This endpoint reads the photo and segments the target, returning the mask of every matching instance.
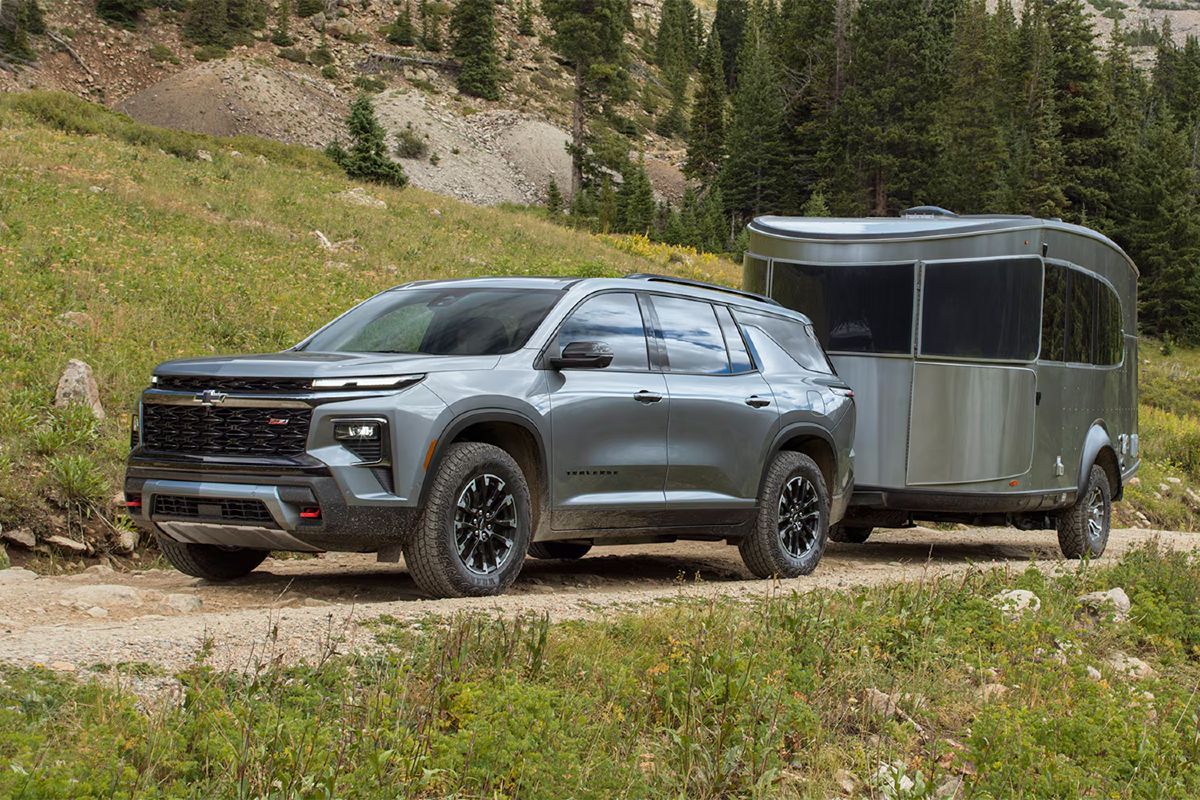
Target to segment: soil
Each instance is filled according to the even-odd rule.
[[[0,571],[0,661],[20,665],[41,664],[69,672],[99,663],[143,662],[174,670],[186,667],[207,647],[207,662],[218,669],[253,669],[266,664],[320,659],[333,653],[374,647],[370,621],[386,615],[401,621],[471,611],[509,615],[526,612],[549,615],[552,620],[597,617],[683,597],[757,598],[774,593],[932,579],[995,566],[1020,570],[1032,563],[1047,567],[1061,564],[1054,532],[1001,529],[934,530],[918,529],[877,531],[865,545],[830,544],[821,565],[812,576],[779,582],[752,578],[742,564],[736,548],[718,543],[685,542],[655,545],[600,547],[578,562],[528,560],[517,583],[506,595],[490,598],[432,600],[422,597],[402,564],[379,564],[366,555],[332,554],[303,559],[269,559],[246,579],[213,585],[166,568],[124,573],[97,566],[74,576],[36,578],[23,570]],[[1157,539],[1168,548],[1200,548],[1200,535],[1123,528],[1112,532],[1104,562],[1111,562],[1132,547]]]

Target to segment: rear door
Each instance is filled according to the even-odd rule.
[[[666,498],[680,523],[730,524],[741,519],[744,511],[754,507],[765,454],[778,422],[778,408],[771,389],[754,364],[727,306],[681,297],[654,295],[652,301],[658,334],[662,342],[667,387],[671,400],[667,452]]]
[[[548,373],[553,463],[551,482],[554,530],[642,527],[663,509],[667,463],[668,397],[665,376],[651,365],[645,326],[637,295],[629,292],[611,292],[591,296],[574,309],[561,326],[549,353],[557,354],[570,342],[604,342],[615,352],[611,365],[601,369],[564,369]]]

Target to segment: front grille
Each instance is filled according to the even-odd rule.
[[[142,445],[149,450],[174,453],[201,455],[260,456],[294,456],[305,452],[311,414],[310,409],[278,409],[243,407],[211,407],[146,403],[143,407]]]
[[[311,391],[311,379],[303,378],[214,377],[177,375],[163,375],[157,377],[155,388],[166,390],[202,392],[206,390],[212,390],[224,393],[237,393],[246,394],[304,392]]]
[[[274,527],[276,524],[265,504],[259,500],[249,500],[214,498],[200,498],[170,495],[155,495],[152,510],[152,517],[159,519],[204,519],[235,523],[249,523]]]

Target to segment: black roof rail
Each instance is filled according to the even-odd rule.
[[[653,273],[632,273],[625,276],[626,279],[641,280],[666,283],[705,289],[730,294],[776,306],[782,306],[779,302],[767,296],[747,291],[707,282]]]

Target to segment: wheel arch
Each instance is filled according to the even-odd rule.
[[[838,471],[837,449],[831,434],[820,426],[810,423],[797,423],[782,430],[776,437],[764,462],[759,483],[760,490],[771,463],[780,452],[788,451],[804,453],[814,460],[821,472],[826,484],[826,490],[831,496],[836,491]]]
[[[1113,501],[1120,500],[1124,494],[1120,466],[1116,451],[1106,430],[1101,422],[1094,422],[1089,429],[1085,438],[1077,479],[1077,492],[1080,497],[1085,490],[1090,470],[1094,464],[1104,469],[1109,482]]]

